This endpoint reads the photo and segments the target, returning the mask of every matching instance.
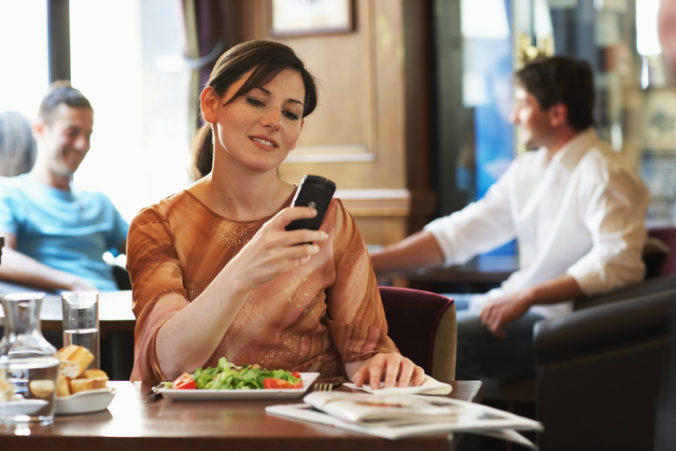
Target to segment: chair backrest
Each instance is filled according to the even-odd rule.
[[[424,369],[426,373],[439,380],[448,382],[454,380],[455,372],[456,341],[457,333],[456,319],[454,303],[451,299],[436,293],[413,289],[381,286],[380,291],[389,329],[388,333],[399,349],[402,354]]]

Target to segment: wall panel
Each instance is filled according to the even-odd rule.
[[[435,196],[429,189],[429,173],[427,165],[429,149],[428,97],[430,88],[425,82],[429,64],[426,34],[428,1],[408,0],[355,0],[355,30],[349,33],[278,38],[269,35],[270,11],[268,0],[248,1],[249,9],[242,15],[246,39],[271,39],[286,43],[294,49],[317,79],[319,91],[319,104],[314,113],[307,118],[298,145],[280,170],[280,175],[289,182],[298,183],[305,173],[314,173],[331,178],[336,182],[340,196],[357,221],[367,242],[371,244],[385,244],[403,238],[409,231],[409,224],[422,222],[411,219],[411,213],[427,219],[435,210]],[[412,211],[411,199],[423,199]],[[407,161],[414,170],[415,174],[407,174]]]

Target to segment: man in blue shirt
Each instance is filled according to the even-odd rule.
[[[3,281],[32,286],[51,291],[76,290],[116,290],[117,286],[110,266],[102,258],[104,252],[111,250],[124,251],[128,225],[107,196],[101,193],[74,189],[71,185],[73,176],[89,150],[93,123],[93,110],[87,98],[67,83],[56,82],[41,103],[37,119],[33,126],[33,132],[38,143],[37,161],[30,173],[0,180],[0,235],[6,237],[0,276]]]

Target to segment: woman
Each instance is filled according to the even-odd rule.
[[[219,58],[201,95],[201,108],[205,124],[195,142],[195,162],[200,179],[188,189],[141,211],[131,224],[128,240],[128,267],[133,285],[134,309],[137,320],[135,335],[135,362],[131,379],[154,382],[173,379],[181,373],[206,365],[214,366],[221,355],[236,364],[257,363],[267,368],[322,372],[322,376],[346,375],[359,385],[368,382],[371,386],[421,384],[424,377],[422,369],[400,355],[386,334],[387,327],[376,281],[365,246],[353,221],[338,199],[332,200],[320,230],[284,230],[291,220],[315,216],[314,208],[289,206],[296,187],[278,179],[278,168],[296,144],[305,118],[316,106],[316,92],[313,79],[290,48],[277,42],[255,41],[237,45]]]

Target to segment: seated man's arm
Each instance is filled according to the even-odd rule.
[[[502,338],[506,336],[504,328],[507,324],[523,315],[533,306],[539,304],[552,304],[580,297],[585,294],[574,277],[567,273],[544,282],[527,287],[519,291],[512,293],[487,301],[479,315],[483,325],[497,338]]]
[[[2,255],[2,262],[0,265],[0,279],[24,285],[32,286],[50,291],[65,290],[96,290],[89,283],[75,275],[52,268],[16,250],[16,236],[9,234],[5,234],[5,244]]]
[[[377,275],[382,275],[387,273],[439,266],[446,264],[462,264],[477,254],[489,251],[508,242],[515,237],[516,232],[510,206],[509,195],[516,176],[513,164],[488,191],[481,199],[468,205],[461,210],[439,218],[427,224],[423,230],[370,255]]]
[[[376,274],[381,275],[393,272],[438,266],[444,263],[444,255],[435,237],[429,232],[423,230],[412,235],[397,243],[387,246],[380,250],[376,251],[371,254],[371,260]]]

